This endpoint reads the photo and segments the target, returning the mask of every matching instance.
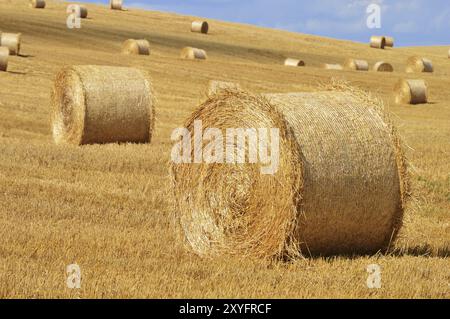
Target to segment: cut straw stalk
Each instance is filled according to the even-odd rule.
[[[53,104],[52,116],[53,136],[56,143],[69,143],[77,145],[88,144],[125,142],[144,143],[150,143],[154,125],[154,108],[155,100],[149,76],[143,71],[132,68],[101,66],[75,66],[62,69],[56,77],[52,98]]]

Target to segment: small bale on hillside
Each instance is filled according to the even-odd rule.
[[[9,50],[10,55],[19,55],[21,46],[21,37],[22,37],[21,33],[13,34],[15,33],[1,33],[0,38],[0,46],[7,47]]]
[[[112,143],[147,143],[151,141],[155,118],[155,101],[150,78],[146,72],[134,68],[103,66],[91,66],[73,66],[62,69],[56,76],[52,97],[52,130],[55,143],[68,143],[78,145]]]
[[[450,48],[448,51],[448,58],[450,58]]]
[[[372,36],[370,39],[370,47],[375,48],[384,49],[386,44],[386,40],[384,36]]]
[[[46,7],[46,3],[45,0],[31,0],[30,3],[30,5],[32,8],[43,9]]]
[[[352,88],[320,92],[260,95],[239,91],[223,91],[204,102],[187,120],[183,126],[193,135],[194,129],[200,122],[203,130],[213,128],[225,137],[232,128],[252,128],[261,135],[253,140],[265,140],[263,154],[276,154],[277,169],[264,175],[261,169],[268,166],[267,162],[237,164],[229,161],[194,164],[190,162],[172,163],[171,172],[176,216],[187,246],[198,255],[209,257],[220,255],[251,256],[263,258],[300,254],[306,255],[371,254],[387,248],[395,239],[400,228],[408,191],[406,164],[397,134],[382,106],[381,102]],[[245,142],[238,144],[238,137],[202,140],[202,134],[197,134],[189,143],[214,150],[234,147],[247,153],[241,158],[247,158],[249,153],[261,152],[261,144]],[[192,159],[196,152],[191,146],[187,151]],[[272,138],[267,132],[276,127]]]
[[[210,80],[212,81],[209,81],[208,90],[208,96],[211,96],[225,90],[227,91],[231,90],[232,91],[240,91],[241,89],[240,85],[238,83],[221,81],[214,80]]]
[[[408,58],[407,63],[406,72],[409,73],[422,73],[420,72],[430,73],[434,72],[432,61],[426,58],[419,57],[415,56]]]
[[[344,69],[342,65],[338,64],[326,64],[326,63],[322,65],[322,68],[330,70],[342,70]]]
[[[7,71],[9,55],[9,49],[6,47],[0,47],[0,71]]]
[[[394,47],[394,38],[392,37],[386,36],[385,39],[385,47],[392,47],[390,48]]]
[[[123,2],[122,0],[110,0],[110,9],[115,10],[122,10]]]
[[[369,70],[369,66],[368,62],[364,60],[354,59],[347,59],[345,63],[346,68],[353,70],[362,71],[367,71]]]
[[[284,63],[285,66],[289,66],[296,67],[305,66],[305,62],[301,60],[297,59],[289,58],[287,58]]]
[[[203,34],[207,34],[209,30],[209,25],[207,21],[193,21],[191,25],[191,32],[201,33]]]
[[[150,55],[150,45],[148,41],[144,39],[134,40],[136,39],[131,39],[127,40],[123,43],[121,52],[124,54],[131,55]]]
[[[393,66],[389,63],[382,61],[380,61],[374,64],[373,70],[379,72],[393,72],[394,70]]]
[[[80,8],[80,12],[79,17],[82,19],[86,19],[88,16],[88,10],[86,6],[82,5],[80,5],[79,8]]]
[[[207,56],[206,51],[205,51],[201,49],[190,47],[184,47],[181,52],[180,57],[184,59],[203,59],[201,60],[207,59]]]
[[[409,80],[401,79],[396,85],[394,89],[395,95],[395,99],[397,104],[424,104],[428,102],[428,91],[427,86],[425,81],[420,79],[411,79]]]

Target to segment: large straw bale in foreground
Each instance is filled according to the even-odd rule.
[[[369,70],[369,66],[368,62],[364,60],[352,59],[347,59],[345,63],[346,68],[353,70],[362,71],[367,71]]]
[[[149,55],[150,53],[150,45],[148,41],[144,39],[134,40],[136,39],[130,39],[126,41],[125,41],[122,46],[122,52],[123,54],[134,55]]]
[[[432,61],[426,58],[416,57],[418,56],[413,56],[408,59],[407,62],[406,72],[409,73],[419,73],[424,72],[431,73],[434,71]]]
[[[186,47],[182,49],[180,56],[185,59],[199,59],[203,60],[208,58],[207,57],[206,51],[205,51],[201,49],[189,47]]]
[[[370,39],[370,47],[375,48],[384,49],[384,48],[386,44],[386,40],[384,36],[372,36]]]
[[[394,89],[396,98],[396,104],[420,104],[427,103],[428,99],[428,91],[427,86],[424,80],[419,80],[413,79],[407,80],[401,79],[396,85]]]
[[[52,116],[53,136],[56,143],[69,143],[78,145],[85,144],[125,142],[145,143],[150,142],[154,124],[154,98],[150,79],[145,72],[132,68],[101,66],[73,66],[61,70],[56,77],[52,100]]]
[[[193,32],[207,34],[209,30],[209,26],[208,22],[204,21],[193,21],[191,25],[191,32]]]
[[[224,137],[227,128],[279,128],[279,169],[273,175],[261,173],[262,164],[172,164],[171,170],[178,222],[188,245],[194,252],[202,256],[225,254],[266,258],[293,254],[316,255],[372,253],[385,248],[394,240],[401,225],[407,189],[406,166],[397,135],[375,100],[354,90],[268,95],[264,97],[242,92],[223,91],[207,100],[184,124],[192,134],[195,121],[201,120],[203,129],[214,128],[221,130]],[[224,145],[222,140],[202,141],[199,133],[192,142],[214,150],[210,143],[217,143],[220,148]],[[258,146],[246,144],[247,151]],[[194,157],[194,147],[189,153]]]
[[[12,33],[1,33],[0,38],[0,46],[7,47],[9,50],[10,55],[18,55],[20,54],[21,42],[21,37],[22,37],[21,33],[16,33],[18,34]]]
[[[9,49],[5,47],[0,47],[0,71],[7,71],[9,55]]]
[[[32,0],[30,1],[30,5],[33,9],[34,8],[42,9],[46,7],[46,3],[45,0]]]

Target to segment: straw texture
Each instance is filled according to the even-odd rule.
[[[122,52],[123,54],[134,55],[150,55],[150,45],[148,41],[144,39],[136,40],[132,39],[128,39],[130,40],[125,41],[122,46]]]
[[[208,90],[208,94],[209,96],[214,95],[224,90],[229,90],[240,91],[241,89],[239,84],[238,83],[228,82],[223,81],[211,80],[210,82],[209,80]]]
[[[324,64],[321,66],[325,69],[334,70],[343,70],[343,69],[342,65],[338,64]]]
[[[207,55],[205,51],[201,49],[189,47],[186,47],[182,49],[180,56],[185,59],[207,59]]]
[[[122,10],[123,1],[121,0],[110,0],[110,8],[114,10]]]
[[[0,71],[7,71],[9,55],[9,49],[5,47],[0,47]]]
[[[297,59],[289,58],[287,58],[284,63],[285,66],[292,66],[294,67],[305,66],[305,62],[301,60]]]
[[[10,33],[1,33],[0,38],[0,46],[7,47],[9,50],[10,55],[19,55],[20,51],[21,43],[21,35],[20,33],[16,34]]]
[[[379,72],[392,72],[394,71],[393,66],[389,63],[382,61],[380,61],[374,64],[373,70]]]
[[[204,21],[193,21],[191,25],[191,32],[194,32],[198,33],[207,34],[209,30],[209,26],[208,22]]]
[[[279,94],[260,96],[242,92],[222,91],[205,102],[185,123],[185,127],[192,133],[194,120],[201,120],[204,128],[217,128],[224,131],[228,128],[278,128],[280,132],[278,171],[273,175],[261,175],[260,164],[172,164],[171,171],[178,221],[189,248],[201,256],[211,256],[225,254],[266,258],[289,255],[319,255],[373,253],[388,246],[400,229],[407,190],[406,165],[395,130],[380,109],[380,103],[354,90],[307,93]]]
[[[427,86],[424,80],[417,80],[413,79],[407,80],[401,79],[396,85],[394,91],[395,91],[396,101],[397,104],[420,104],[427,103],[428,99],[428,92]]]
[[[367,61],[363,60],[351,59],[347,59],[345,63],[346,68],[353,70],[364,71],[368,71],[369,69],[369,65]]]
[[[392,37],[386,36],[385,39],[385,46],[388,47],[394,47],[394,38]]]
[[[73,66],[61,70],[56,77],[52,98],[52,116],[53,136],[56,143],[69,143],[77,145],[87,144],[125,142],[146,143],[150,142],[154,124],[154,107],[155,101],[150,78],[145,72],[132,68],[101,66]]]
[[[386,40],[384,36],[372,36],[370,39],[370,47],[375,48],[384,49],[386,44]]]
[[[410,57],[407,61],[407,65],[406,70],[407,73],[413,73],[430,72],[430,73],[434,71],[432,61],[426,58],[423,58],[415,56],[414,57]]]
[[[45,8],[46,4],[45,0],[31,0],[30,2],[30,6],[33,8],[39,8],[41,9]]]

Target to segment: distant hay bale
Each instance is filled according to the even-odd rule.
[[[241,89],[240,85],[238,83],[228,82],[223,81],[211,80],[210,82],[209,80],[208,90],[208,94],[209,96],[214,95],[224,90],[231,90],[235,91],[236,90],[240,91]]]
[[[392,37],[386,36],[385,39],[385,46],[388,47],[394,47],[394,38]]]
[[[384,36],[372,36],[370,39],[370,47],[375,48],[384,49],[384,48],[386,44],[386,40]]]
[[[52,97],[52,124],[53,136],[55,143],[68,143],[77,145],[126,142],[139,143],[150,143],[154,124],[154,105],[155,101],[149,76],[143,71],[131,68],[104,66],[73,66],[62,69],[56,76]]]
[[[88,10],[86,6],[82,5],[78,6],[80,7],[80,15],[79,17],[83,19],[86,19],[88,16]]]
[[[413,56],[408,59],[407,62],[406,72],[409,73],[419,73],[424,72],[431,73],[434,71],[432,61],[426,58],[416,57],[418,56]]]
[[[332,70],[343,70],[343,66],[339,64],[324,64],[323,63],[322,68]]]
[[[289,58],[287,58],[284,63],[285,66],[292,66],[294,67],[305,66],[305,62],[301,60],[297,59]]]
[[[422,104],[427,103],[428,99],[428,93],[427,86],[424,80],[407,80],[401,79],[396,85],[394,89],[395,93],[395,99],[397,104]]]
[[[450,48],[448,51],[448,58],[450,58]]]
[[[379,72],[393,72],[393,66],[389,63],[383,61],[379,61],[374,65],[373,70]]]
[[[191,32],[193,32],[207,34],[209,30],[209,26],[208,22],[204,21],[193,21],[191,25]]]
[[[30,6],[33,8],[39,8],[41,9],[45,8],[46,4],[45,0],[31,0],[30,2]]]
[[[123,54],[134,55],[149,55],[150,53],[150,45],[148,41],[144,39],[137,40],[133,39],[129,39],[124,42],[122,46],[122,52]]]
[[[110,8],[113,10],[122,10],[123,2],[122,0],[110,0]]]
[[[0,38],[0,46],[7,47],[9,50],[10,55],[19,55],[20,51],[21,43],[21,33],[16,34],[12,33],[1,33]]]
[[[9,55],[9,49],[6,47],[0,47],[0,71],[7,71]]]
[[[369,70],[369,66],[368,62],[364,60],[352,59],[347,59],[345,63],[345,65],[348,69],[362,71],[367,71]]]
[[[201,49],[189,47],[186,47],[182,49],[181,54],[181,58],[188,59],[207,59],[207,55],[205,51]]]
[[[318,255],[373,253],[386,248],[395,239],[400,227],[408,192],[406,166],[399,140],[380,103],[366,94],[360,94],[355,90],[306,93],[276,94],[263,96],[237,91],[222,91],[202,104],[183,125],[192,134],[200,120],[203,130],[210,128],[221,131],[225,139],[226,131],[233,128],[254,129],[260,132],[261,128],[280,130],[271,140],[279,140],[278,148],[269,148],[265,154],[274,152],[279,157],[276,173],[261,174],[262,163],[232,164],[221,162],[191,164],[187,162],[171,165],[172,186],[177,220],[188,247],[200,256],[233,255],[266,258],[297,254]],[[191,144],[203,145],[204,150],[236,146],[236,139],[224,140],[220,138],[203,140],[201,134],[197,134]],[[247,154],[260,147],[246,140],[244,150]],[[187,152],[193,158],[196,152],[192,146]]]

